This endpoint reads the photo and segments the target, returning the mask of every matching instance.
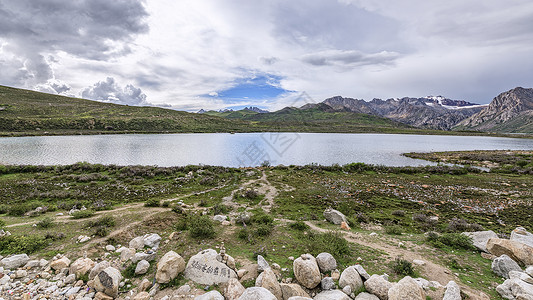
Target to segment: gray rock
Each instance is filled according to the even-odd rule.
[[[522,299],[529,299],[526,297],[533,297],[533,285],[527,283],[523,281],[518,278],[506,279],[503,284],[496,286],[496,290],[503,298],[513,300],[522,297]]]
[[[74,283],[76,279],[76,275],[75,274],[71,274],[69,275],[65,278],[64,283],[68,285],[69,284],[70,284]]]
[[[140,236],[133,238],[129,243],[129,248],[133,248],[134,249],[139,250],[144,248],[144,238],[141,236]]]
[[[40,266],[40,262],[37,260],[31,260],[27,262],[24,266],[24,268],[33,268],[38,267]]]
[[[296,296],[294,296],[287,299],[288,300],[313,300],[312,298],[308,297]]]
[[[79,287],[73,287],[69,289],[68,290],[64,295],[64,296],[68,298],[69,296],[74,295],[78,293],[80,291],[81,287],[77,286]]]
[[[509,279],[509,272],[512,271],[523,271],[520,267],[517,262],[516,262],[508,256],[504,254],[499,257],[493,260],[492,265],[492,271],[499,276],[504,278]]]
[[[533,247],[533,234],[527,231],[524,227],[518,227],[512,231],[511,234],[510,240],[520,242],[527,245],[531,247]]]
[[[157,264],[156,276],[156,282],[161,283],[167,283],[177,277],[177,275],[185,270],[185,261],[180,255],[173,251],[169,251],[163,256]]]
[[[122,279],[122,275],[121,275],[120,271],[112,267],[108,267],[100,272],[94,279],[94,287],[96,291],[101,292],[109,296],[113,297],[117,297],[118,293],[119,285]]]
[[[180,295],[184,295],[187,294],[191,291],[191,287],[187,284],[186,284],[182,286],[176,290],[176,294]]]
[[[282,292],[282,299],[288,299],[292,297],[302,297],[309,298],[309,294],[299,285],[297,284],[291,283],[289,284],[280,284]]]
[[[361,265],[357,264],[358,265],[354,265],[354,267],[362,278],[364,282],[370,278],[370,276],[366,271]]]
[[[3,266],[8,269],[15,269],[20,267],[26,264],[29,260],[29,258],[27,254],[17,254],[19,255],[15,255],[9,256],[4,258],[0,261]]]
[[[113,252],[117,249],[112,245],[106,245],[105,248],[105,250],[111,252]]]
[[[235,300],[237,299],[244,293],[245,289],[243,285],[241,284],[237,278],[231,278],[228,282],[224,289],[224,297],[228,300]]]
[[[237,278],[236,272],[228,267],[227,265],[217,260],[217,252],[211,248],[198,253],[190,258],[185,269],[185,278],[189,279],[199,284],[210,285],[218,284],[227,282],[232,278]]]
[[[93,267],[89,273],[89,280],[91,280],[95,278],[101,271],[111,266],[109,262],[107,261],[101,261],[103,262],[98,263]]]
[[[224,215],[215,215],[213,218],[214,221],[221,222],[225,221],[228,218]]]
[[[148,252],[144,252],[136,253],[135,254],[132,258],[131,256],[131,261],[134,263],[136,263],[142,260],[145,260],[149,262],[155,260],[157,253],[153,251],[149,250]]]
[[[157,249],[159,246],[161,239],[161,238],[158,234],[154,233],[152,233],[144,236],[143,237],[144,245],[150,248],[152,248]]]
[[[321,281],[321,276],[319,268],[315,258],[310,254],[303,254],[293,262],[293,269],[296,280],[303,286],[307,288],[311,289],[317,286]]]
[[[320,270],[323,273],[334,270],[337,268],[337,263],[335,259],[331,254],[324,252],[317,255],[316,260]]]
[[[269,268],[264,271],[257,277],[256,282],[256,287],[261,287],[265,288],[271,292],[277,299],[282,299],[282,292],[281,287],[272,269]]]
[[[422,288],[410,277],[406,276],[397,283],[392,286],[389,290],[388,295],[388,300],[425,300],[425,294]]]
[[[196,300],[224,300],[224,297],[218,291],[214,290],[201,295],[200,295],[194,298]]]
[[[340,288],[344,288],[345,286],[350,285],[352,292],[356,291],[362,288],[363,286],[363,282],[360,275],[359,274],[354,266],[349,266],[351,267],[346,268],[341,274],[339,281],[339,284]]]
[[[257,258],[258,268],[258,272],[263,272],[265,270],[270,268],[269,264],[268,263],[264,257],[260,255],[258,255]]]
[[[321,289],[324,290],[328,290],[335,289],[335,283],[333,279],[334,278],[328,277],[324,277],[321,281]]]
[[[246,289],[242,295],[237,299],[239,300],[278,300],[271,292],[264,288],[260,287],[251,287]]]
[[[69,271],[71,274],[75,274],[77,278],[88,273],[95,266],[95,262],[93,261],[89,258],[79,258],[73,262],[69,267]]]
[[[331,290],[327,291],[323,291],[315,296],[313,299],[316,300],[350,300],[350,297],[348,296],[343,292],[339,290]]]
[[[120,260],[121,262],[125,262],[134,257],[135,253],[136,253],[136,249],[132,248],[125,248],[127,249],[123,249],[120,253]]]
[[[533,278],[529,275],[525,273],[521,273],[520,277],[519,278],[523,281],[529,284],[532,284],[533,286]]]
[[[461,297],[460,288],[458,284],[453,281],[450,281],[446,286],[446,290],[444,294],[444,296],[442,300],[459,300],[463,299]]]
[[[489,253],[488,252],[487,247],[487,243],[489,239],[494,238],[498,238],[497,234],[495,232],[489,230],[489,231],[464,232],[462,234],[467,236],[471,238],[474,246],[481,251]]]
[[[353,299],[356,300],[381,300],[378,297],[372,294],[364,292],[360,293]]]
[[[376,295],[379,299],[383,300],[387,300],[388,298],[388,293],[393,284],[391,283],[382,276],[380,276],[376,274],[373,274],[369,279],[364,282],[364,285],[367,291],[372,294]]]
[[[325,219],[334,224],[339,225],[343,222],[348,223],[348,222],[344,214],[343,214],[339,211],[335,210],[331,208],[328,208],[323,212]]]
[[[136,267],[135,270],[135,274],[140,275],[145,274],[148,270],[150,266],[150,264],[149,262],[145,260],[142,260],[138,262]]]

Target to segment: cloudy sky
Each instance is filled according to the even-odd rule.
[[[533,0],[402,0],[145,0],[6,0],[0,2],[0,85],[4,85],[130,105],[164,105],[183,110],[234,108],[252,105],[270,109],[277,109],[294,103],[304,91],[316,102],[335,95],[364,99],[435,95],[487,104],[499,93],[517,86],[533,87]]]

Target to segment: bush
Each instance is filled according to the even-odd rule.
[[[251,218],[251,222],[253,223],[260,224],[273,224],[274,220],[272,216],[268,215],[263,211],[260,211],[252,216]]]
[[[150,199],[146,201],[144,205],[146,207],[159,207],[160,205],[160,200],[154,199]]]
[[[305,222],[302,221],[299,221],[289,224],[289,227],[295,230],[302,231],[306,230],[310,228]]]
[[[111,230],[107,227],[99,226],[100,227],[96,227],[94,234],[97,236],[104,237],[108,235],[110,231]]]
[[[440,236],[439,241],[444,244],[451,247],[456,248],[460,248],[468,250],[474,250],[475,248],[472,243],[472,239],[469,237],[460,233],[447,233]]]
[[[404,217],[405,215],[405,211],[401,210],[396,210],[392,212],[392,215],[400,217]]]
[[[428,220],[428,216],[424,215],[426,214],[417,213],[415,214],[414,214],[412,218],[414,219],[412,220],[422,223],[426,223]]]
[[[248,189],[244,192],[243,197],[249,199],[254,199],[258,197],[259,195],[255,190],[251,189]]]
[[[395,235],[401,235],[402,233],[402,227],[400,226],[386,226],[385,228],[385,232],[386,234]]]
[[[51,217],[47,217],[42,220],[36,223],[37,227],[42,228],[49,228],[53,226],[54,224],[53,219]]]
[[[449,223],[447,227],[447,231],[452,232],[460,232],[469,231],[470,229],[470,225],[466,220],[458,218],[453,218],[453,219],[449,221]]]
[[[222,215],[227,214],[230,210],[231,209],[227,206],[221,203],[218,203],[213,206],[214,215]]]
[[[92,210],[86,209],[87,210],[82,210],[74,212],[71,215],[72,218],[75,219],[87,218],[91,217],[96,213]]]
[[[359,223],[368,223],[370,222],[370,218],[368,216],[361,212],[359,212],[356,214],[356,218]]]
[[[5,221],[4,221],[0,219],[0,229],[3,229],[6,225]]]
[[[43,237],[31,235],[32,236],[18,235],[12,235],[6,236],[0,239],[0,253],[5,255],[6,254],[16,254],[25,253],[30,254],[42,249],[46,247],[48,243]]]
[[[406,276],[414,276],[415,272],[413,268],[412,263],[404,259],[397,257],[394,261],[392,265],[392,271],[397,274],[399,275]]]
[[[309,252],[315,256],[322,252],[326,252],[331,254],[335,257],[341,257],[345,255],[350,255],[351,251],[348,242],[344,239],[340,233],[336,232],[316,233],[312,232],[307,235],[308,248]]]
[[[10,208],[6,205],[0,205],[0,214],[4,214],[8,213],[9,209]]]
[[[189,218],[188,222],[189,234],[194,238],[210,238],[214,237],[216,233],[215,230],[213,221],[207,216],[194,216]]]
[[[13,204],[8,210],[7,214],[11,216],[22,216],[27,212],[31,210],[31,208],[29,205],[25,204]]]
[[[183,214],[185,213],[183,208],[179,205],[177,204],[173,206],[172,206],[171,210],[176,213],[179,214]]]
[[[267,236],[271,233],[274,226],[272,225],[274,224],[258,224],[254,232],[256,236]]]
[[[250,234],[248,228],[244,227],[239,230],[237,235],[239,239],[244,240],[249,240]]]

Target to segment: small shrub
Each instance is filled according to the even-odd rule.
[[[385,228],[385,232],[386,234],[395,235],[401,235],[402,233],[402,227],[400,226],[386,226]]]
[[[179,214],[183,214],[185,213],[183,208],[179,205],[175,205],[173,206],[172,206],[171,210],[176,213]]]
[[[239,230],[237,235],[239,239],[244,240],[249,240],[250,235],[250,231],[245,227],[244,227]]]
[[[243,196],[244,198],[251,199],[256,199],[259,195],[255,190],[251,189],[247,189],[244,193]]]
[[[267,213],[262,212],[258,212],[251,217],[251,221],[252,223],[261,224],[273,224],[274,220],[272,216],[265,214]]]
[[[115,218],[109,215],[105,215],[107,216],[103,216],[94,221],[91,221],[87,222],[86,227],[96,227],[100,226],[109,227],[114,227],[116,224]]]
[[[154,199],[150,199],[146,201],[144,205],[146,207],[158,207],[162,204],[160,204],[160,200]]]
[[[456,248],[460,248],[464,249],[471,250],[475,249],[472,243],[472,239],[469,237],[465,235],[458,233],[447,233],[442,235],[439,239],[440,242],[451,247]]]
[[[415,273],[413,268],[412,263],[404,259],[397,257],[394,261],[392,265],[392,271],[397,274],[399,275],[406,276],[414,276]]]
[[[214,215],[222,215],[227,214],[230,210],[231,209],[227,206],[221,203],[220,203],[213,205],[213,209]]]
[[[45,239],[55,241],[63,239],[66,237],[64,233],[62,232],[57,232],[51,233],[53,232],[47,232],[45,235]]]
[[[97,227],[96,228],[94,234],[97,236],[104,237],[108,235],[110,231],[111,230],[107,227],[99,226]]]
[[[37,227],[40,228],[44,229],[45,228],[49,228],[53,226],[54,224],[53,219],[51,217],[47,217],[36,223]]]
[[[405,215],[405,211],[401,210],[396,210],[392,212],[392,215],[400,217],[404,217]]]
[[[310,253],[316,256],[320,253],[325,252],[332,254],[335,257],[340,257],[351,254],[351,251],[348,243],[339,232],[327,232],[325,233],[311,233],[307,235],[308,249]]]
[[[422,223],[426,223],[428,220],[428,216],[424,214],[419,213],[415,213],[417,214],[414,214],[412,218],[413,218],[414,221]]]
[[[23,235],[12,235],[6,236],[0,239],[0,254],[14,254],[25,253],[30,254],[42,249],[46,247],[48,243],[44,238],[40,236],[30,235],[29,236]]]
[[[3,229],[6,225],[5,221],[4,221],[0,219],[0,229]]]
[[[92,210],[86,209],[88,210],[83,210],[77,211],[72,213],[71,217],[74,219],[88,218],[93,216],[96,213]]]
[[[460,232],[469,231],[470,229],[470,225],[466,220],[458,218],[453,218],[449,223],[447,227],[447,231],[452,232]]]
[[[135,275],[136,264],[134,263],[132,263],[122,271],[122,274],[124,278],[128,278],[130,279],[134,277]]]
[[[11,216],[22,216],[27,212],[31,210],[31,208],[29,205],[23,204],[14,204],[13,206],[12,204],[7,213],[7,214]]]
[[[8,213],[9,209],[10,208],[6,205],[0,205],[0,214],[4,214]]]
[[[170,201],[165,201],[163,202],[162,202],[161,206],[165,208],[168,208],[170,205]]]
[[[189,216],[187,215],[186,214],[183,218],[179,219],[175,226],[176,230],[180,231],[184,231],[189,229]]]
[[[295,230],[302,231],[306,230],[310,228],[305,222],[302,221],[299,221],[289,224],[289,227]]]
[[[216,233],[215,230],[213,221],[207,216],[196,216],[189,219],[188,226],[189,230],[189,234],[194,238],[210,238],[214,237]]]
[[[359,223],[368,223],[370,222],[370,218],[368,216],[361,212],[359,212],[356,214],[356,218]]]
[[[266,248],[264,246],[259,249],[255,250],[254,250],[253,254],[253,258],[256,262],[258,255],[264,256],[262,257],[266,258],[268,255]]]
[[[258,224],[254,232],[256,236],[266,236],[270,235],[274,226],[272,225],[274,224]]]

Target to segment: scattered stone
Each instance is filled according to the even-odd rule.
[[[71,262],[69,258],[65,256],[62,257],[50,263],[50,267],[54,270],[57,271],[59,271],[65,268],[69,267],[69,266]]]
[[[340,276],[340,274],[339,270],[335,269],[337,270],[333,270],[331,273],[331,277],[336,281],[339,280]]]
[[[497,234],[495,232],[489,230],[489,231],[464,232],[462,234],[467,236],[471,238],[474,246],[481,251],[485,252],[489,252],[487,249],[487,243],[489,239],[494,238],[498,238]]]
[[[528,300],[533,298],[533,285],[527,283],[523,281],[518,278],[506,279],[503,284],[496,286],[496,290],[503,298],[508,299],[521,299]]]
[[[258,272],[262,272],[270,268],[269,264],[268,263],[264,257],[260,255],[257,256]]]
[[[444,296],[442,300],[461,300],[461,294],[459,285],[453,281],[450,281],[446,286],[446,290]]]
[[[316,260],[320,270],[320,272],[325,273],[329,271],[335,270],[337,267],[337,263],[335,259],[331,254],[324,252],[317,255]]]
[[[179,273],[185,271],[185,261],[180,255],[173,251],[169,251],[163,256],[157,264],[156,279],[157,283],[167,283],[176,278]]]
[[[221,222],[226,221],[227,217],[228,216],[222,215],[215,215],[213,218],[214,221]]]
[[[281,287],[277,280],[276,276],[270,267],[260,274],[257,278],[255,283],[256,287],[261,287],[265,288],[271,292],[278,299],[282,299],[282,292]]]
[[[508,256],[504,254],[499,257],[493,260],[492,265],[492,271],[497,275],[504,278],[509,279],[509,272],[512,271],[523,271],[520,267],[517,262],[516,262]]]
[[[394,285],[391,283],[382,276],[376,275],[378,274],[373,274],[369,279],[364,282],[364,285],[367,291],[372,294],[376,295],[379,299],[383,300],[387,300],[388,299],[388,295],[389,289]]]
[[[150,248],[157,249],[159,246],[161,239],[161,238],[158,234],[154,233],[153,233],[143,236],[144,244],[144,245]]]
[[[134,297],[133,300],[149,300],[150,298],[150,296],[148,292],[144,291],[141,292]]]
[[[278,300],[271,292],[264,288],[260,287],[251,287],[246,289],[242,295],[237,299],[239,300]]]
[[[89,280],[91,280],[95,278],[101,271],[111,266],[109,262],[107,261],[103,261],[101,262],[96,264],[91,270],[89,274]]]
[[[185,278],[189,279],[199,284],[208,285],[213,285],[228,282],[232,278],[236,278],[237,276],[236,272],[228,267],[227,265],[217,260],[217,252],[212,249],[206,249],[191,257],[185,269]]]
[[[14,255],[1,259],[1,263],[5,268],[10,269],[15,269],[20,267],[26,264],[29,260],[29,258],[27,254],[17,254],[19,255]]]
[[[94,279],[94,287],[96,291],[101,292],[111,297],[117,297],[118,293],[119,285],[122,279],[122,275],[121,275],[120,271],[112,267],[108,267],[100,272]]]
[[[142,260],[138,262],[135,269],[135,274],[140,275],[145,274],[148,270],[150,266],[150,264],[149,262],[145,260]]]
[[[521,227],[518,227],[512,231],[511,234],[510,240],[520,242],[527,245],[531,247],[533,247],[533,234],[528,232],[525,228]]]
[[[89,258],[79,258],[71,264],[69,270],[70,274],[75,274],[76,278],[78,278],[83,275],[87,274],[95,265],[95,262]]]
[[[311,289],[315,287],[320,283],[321,279],[320,271],[316,259],[310,254],[303,254],[293,262],[293,269],[296,280],[302,285],[307,288]]]
[[[106,245],[105,250],[106,248],[106,251],[112,252],[116,250],[116,248],[112,245]]]
[[[149,250],[146,252],[135,253],[135,255],[131,258],[130,258],[133,263],[136,263],[142,260],[145,260],[149,262],[155,260],[157,253],[153,251]]]
[[[527,245],[520,242],[497,238],[493,238],[488,240],[487,247],[488,251],[492,254],[498,256],[505,254],[517,262],[526,265],[533,265],[533,248]]]
[[[343,292],[339,290],[331,290],[327,291],[323,291],[316,295],[313,299],[316,300],[351,300],[349,296],[348,296]]]
[[[79,237],[78,235],[77,242],[78,243],[84,243],[90,240],[91,238],[88,236],[84,235],[80,235]]]
[[[363,293],[359,293],[354,299],[355,300],[379,300],[381,299],[376,296],[365,292],[361,292]]]
[[[152,285],[151,281],[147,280],[149,279],[144,278],[141,282],[138,287],[139,291],[145,291],[149,289]]]
[[[248,271],[249,270],[243,269],[239,269],[237,272],[238,278],[242,278]]]
[[[354,267],[357,271],[363,280],[364,281],[369,279],[370,277],[370,276],[366,271],[361,265],[357,264],[358,265],[354,265]]]
[[[427,263],[425,261],[416,259],[414,261],[413,259],[413,264],[417,266],[423,266]]]
[[[391,287],[388,292],[388,300],[425,300],[425,294],[422,288],[411,278],[411,277],[407,276],[402,279],[396,284]]]
[[[494,260],[497,256],[494,255],[489,253],[483,252],[481,252],[481,257],[485,259],[492,260]]]
[[[128,248],[132,248],[138,250],[145,248],[144,247],[144,238],[141,236],[137,236],[139,237],[136,237],[131,240],[130,241],[128,246],[130,247]]]
[[[224,297],[218,291],[214,290],[201,295],[200,295],[194,298],[196,300],[224,300]]]
[[[127,249],[123,249],[120,253],[120,261],[125,262],[134,257],[135,253],[136,253],[136,249],[132,248],[125,248]]]
[[[321,281],[321,289],[324,290],[328,290],[335,289],[335,283],[333,279],[334,278],[328,277],[324,277]]]
[[[76,279],[76,275],[74,273],[69,275],[65,278],[64,283],[67,285],[74,283]]]
[[[332,223],[336,225],[340,225],[343,222],[347,223],[347,220],[344,214],[343,214],[339,211],[335,210],[331,208],[329,208],[325,210],[323,214],[326,219],[327,220]]]
[[[28,269],[35,268],[40,266],[40,262],[37,260],[31,260],[27,262],[23,267],[23,268]]]
[[[223,291],[224,297],[228,300],[235,300],[237,299],[244,293],[245,289],[243,285],[235,278],[231,278],[228,282]]]
[[[280,284],[282,292],[282,298],[277,298],[280,299],[288,299],[292,297],[304,297],[309,298],[309,295],[300,285],[296,284],[288,284],[282,283],[284,284]]]
[[[354,266],[350,266],[343,271],[340,276],[339,283],[340,288],[343,288],[348,285],[351,287],[351,292],[358,290],[363,287],[363,282],[360,275],[357,270]]]

